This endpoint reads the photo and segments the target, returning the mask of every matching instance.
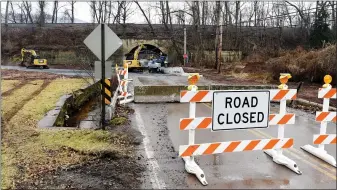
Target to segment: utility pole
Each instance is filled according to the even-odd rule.
[[[221,61],[222,45],[222,41],[223,25],[222,16],[220,15],[221,13],[221,11],[218,12],[220,12],[219,17],[219,21],[220,19],[219,23],[220,27],[219,32],[219,39],[218,37],[219,41],[218,51],[217,64],[217,72],[220,73],[221,67]]]
[[[220,15],[220,1],[216,1],[216,15],[215,13],[216,19],[216,27],[215,44],[215,67],[213,68],[217,69],[218,65],[218,61],[219,61],[218,57],[220,56],[218,54],[219,50],[218,52],[219,44],[219,35],[220,31],[219,33],[220,17],[219,19]]]
[[[186,49],[186,26],[184,26],[184,66],[186,66],[186,52],[187,54]]]

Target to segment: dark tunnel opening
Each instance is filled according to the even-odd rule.
[[[143,59],[151,59],[160,57],[161,55],[163,56],[167,56],[167,54],[166,54],[157,47],[153,45],[147,44],[143,44],[144,46],[140,51],[138,55],[138,60]],[[136,50],[139,46],[139,45],[132,49],[126,54],[125,55],[126,60],[133,60],[134,58],[134,54]]]

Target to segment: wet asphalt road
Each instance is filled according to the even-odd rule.
[[[274,163],[270,157],[261,151],[251,151],[201,156],[195,157],[196,161],[203,170],[209,184],[206,186],[201,185],[195,176],[187,173],[184,169],[184,161],[178,155],[178,149],[179,145],[188,144],[188,131],[179,131],[179,118],[188,117],[188,104],[183,104],[176,103],[172,104],[131,104],[135,110],[134,125],[144,136],[144,146],[139,151],[140,156],[142,161],[148,165],[148,171],[144,175],[144,188],[241,188],[281,188],[320,189],[324,188],[331,189],[336,189],[336,169],[299,148],[306,144],[311,144],[312,140],[312,134],[319,134],[319,123],[314,122],[314,115],[293,109],[287,108],[287,112],[296,114],[296,125],[286,125],[285,130],[285,137],[294,138],[294,147],[283,151],[285,155],[296,162],[303,174],[299,175],[285,167]],[[263,139],[277,137],[277,126],[271,126],[266,129],[259,129],[212,132],[209,130],[196,130],[196,143],[216,142],[236,140]],[[196,117],[205,116],[211,116],[211,109],[209,105],[201,103],[197,105]],[[326,145],[326,151],[336,158],[336,145]],[[336,126],[332,123],[328,123],[327,133],[336,133]],[[271,112],[278,113],[278,105],[272,105]]]

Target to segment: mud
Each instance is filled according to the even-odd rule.
[[[1,69],[1,76],[2,80],[10,79],[13,80],[20,80],[27,81],[34,80],[38,79],[45,80],[49,79],[50,80],[62,77],[65,78],[70,78],[70,77],[62,75],[48,73],[44,72],[30,71],[23,71],[11,69]]]
[[[104,189],[133,188],[140,188],[140,183],[138,178],[141,178],[140,173],[142,172],[143,168],[138,165],[135,161],[135,158],[123,158],[119,159],[109,158],[100,159],[85,163],[80,166],[74,167],[71,169],[58,170],[44,175],[44,177],[33,181],[18,184],[18,189],[30,189],[34,188],[39,189]]]
[[[141,188],[142,180],[142,174],[145,170],[145,165],[142,160],[136,152],[141,142],[142,138],[141,134],[131,126],[131,121],[130,120],[124,125],[112,126],[108,126],[107,130],[116,133],[124,134],[128,136],[128,141],[124,146],[126,155],[104,155],[103,157],[99,157],[81,164],[58,169],[47,173],[42,173],[36,178],[23,182],[18,183],[16,187],[19,189],[92,189],[118,189],[120,188],[137,189]],[[121,116],[133,117],[133,110],[127,107],[118,106],[117,109]]]

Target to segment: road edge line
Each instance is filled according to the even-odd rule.
[[[140,115],[139,112],[138,108],[137,108],[134,106],[136,122],[137,122],[137,126],[139,130],[143,136],[144,137],[142,141],[143,141],[144,148],[147,158],[148,165],[147,167],[149,171],[150,175],[150,179],[152,184],[152,188],[155,189],[165,189],[166,187],[165,182],[159,178],[158,174],[159,166],[159,165],[156,159],[152,157],[153,153],[151,154],[152,150],[151,152],[148,147],[150,141],[146,132],[146,131],[143,120]]]

